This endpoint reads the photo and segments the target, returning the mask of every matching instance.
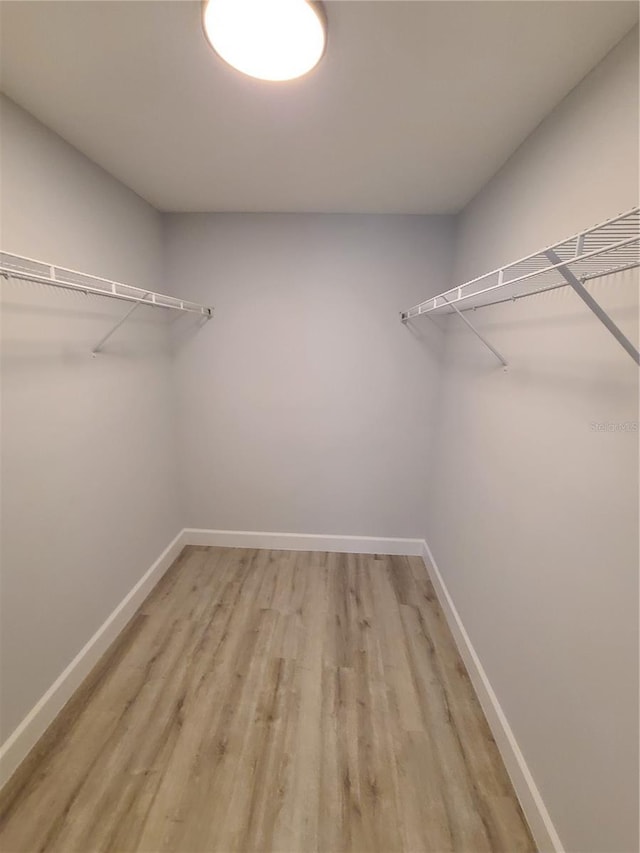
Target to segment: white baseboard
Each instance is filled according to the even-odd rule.
[[[183,547],[183,530],[177,535],[65,669],[0,748],[0,788],[6,783],[104,653],[124,628],[152,589],[179,555]]]
[[[564,849],[507,719],[443,580],[428,544],[424,540],[422,556],[451,631],[472,682],[494,738],[540,853],[563,853]]]
[[[246,531],[235,531],[186,528],[183,532],[184,536],[184,544],[197,545],[282,550],[318,551],[350,553],[421,556],[423,551],[423,539],[417,539],[304,534]]]

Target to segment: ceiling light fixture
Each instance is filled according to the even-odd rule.
[[[272,81],[290,80],[304,75],[316,66],[324,53],[326,42],[326,18],[321,4],[312,0],[204,0],[203,17],[204,30],[209,43],[220,57],[236,69],[255,78]]]

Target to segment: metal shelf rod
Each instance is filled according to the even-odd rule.
[[[52,264],[28,257],[0,251],[0,275],[4,277],[33,282],[69,290],[73,290],[134,302],[148,299],[150,304],[154,306],[197,313],[211,317],[212,308],[165,294],[161,294],[131,285]]]
[[[177,311],[195,313],[203,316],[208,320],[212,315],[212,308],[171,296],[162,294],[92,275],[6,252],[0,252],[0,277],[10,280],[26,281],[62,289],[97,295],[129,302],[131,306],[126,312],[99,341],[91,352],[94,357],[101,351],[104,345],[141,304]]]
[[[533,290],[520,294],[509,296],[483,303],[477,306],[467,306],[457,310],[462,312],[466,312],[479,310],[483,308],[515,301],[551,291],[568,287],[569,283],[565,280],[562,280],[549,286]],[[591,274],[580,276],[579,281],[584,282],[602,278],[628,270],[636,268],[640,266],[640,262],[635,262],[623,266],[598,272]]]
[[[499,280],[498,283],[474,292],[456,296],[455,302],[461,302],[471,298],[476,298],[490,292],[517,284],[540,275],[555,271],[562,265],[578,263],[635,243],[640,242],[640,234],[591,251],[565,260],[560,259],[557,264],[551,264],[539,269],[507,281]],[[461,290],[473,283],[487,277],[492,274],[487,274],[457,287],[451,289],[428,299],[401,315],[403,320],[434,310],[437,306],[437,300],[442,298],[447,304],[453,305],[446,297],[450,297],[455,294],[461,294]],[[496,270],[493,274],[503,272],[507,267]],[[545,255],[552,250],[544,250]],[[515,263],[508,266],[516,266]],[[428,308],[431,303],[432,307]]]
[[[584,282],[640,267],[640,208],[636,207],[629,211],[519,260],[503,266],[432,297],[414,306],[400,315],[403,322],[420,316],[455,312],[505,366],[506,361],[464,316],[467,311],[537,295],[568,285],[574,290],[636,362],[640,365],[640,355],[636,347],[619,328],[584,286]]]
[[[57,288],[81,292],[87,294],[93,294],[138,303],[142,297],[136,295],[121,293],[114,290],[109,291],[89,285],[66,281],[56,280],[34,273],[26,273],[1,265],[0,270],[0,275],[6,279],[14,279],[43,284]],[[196,303],[192,303],[173,297],[160,294],[153,294],[157,297],[172,301],[167,303],[152,301],[146,304],[168,309],[186,311],[211,316],[213,309]],[[138,289],[129,285],[118,285],[133,290]],[[171,304],[175,298],[176,304]]]
[[[508,268],[517,266],[527,261],[537,258],[549,249],[555,249],[587,235],[592,234],[604,228],[608,228],[617,224],[618,229],[628,227],[622,220],[626,220],[631,216],[639,212],[640,208],[632,208],[632,209],[613,218],[583,231],[579,235],[575,235],[564,240],[546,247],[538,252],[533,253],[502,267],[500,267],[468,281],[463,285],[465,287],[483,279],[496,275]],[[458,288],[453,288],[448,293]]]
[[[640,353],[594,298],[590,294],[579,280],[567,266],[561,263],[559,257],[552,248],[545,252],[551,261],[555,263],[561,273],[568,283],[603,324],[629,354],[638,365],[640,365]]]
[[[99,353],[106,342],[115,332],[133,313],[146,298],[149,294],[148,293],[139,299],[130,307],[119,321],[101,338],[92,351],[93,356]]]
[[[508,363],[501,354],[476,328],[453,303],[449,303],[453,309],[467,326],[480,340],[491,352],[502,365],[505,369],[508,367]]]

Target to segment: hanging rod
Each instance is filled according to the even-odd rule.
[[[640,208],[636,207],[629,211],[531,255],[487,273],[418,304],[400,315],[402,322],[426,314],[451,314],[488,306],[539,294],[561,287],[571,286],[638,364],[640,361],[638,351],[583,286],[586,281],[607,276],[640,266]],[[479,337],[496,355],[496,351],[486,340]]]
[[[463,306],[459,311],[463,313],[469,311],[475,311],[479,309],[509,302],[514,302],[520,299],[540,294],[569,286],[569,282],[562,280],[546,287],[539,288],[513,296],[507,296],[486,302],[479,305]],[[605,270],[591,274],[580,276],[579,280],[583,283],[588,281],[606,277],[610,275],[638,267],[639,263],[631,263],[627,265]]]
[[[79,291],[132,302],[139,304],[143,302],[150,306],[195,313],[208,317],[212,316],[213,308],[178,298],[129,285],[29,258],[5,252],[0,252],[0,275],[7,279],[24,280],[63,289]]]

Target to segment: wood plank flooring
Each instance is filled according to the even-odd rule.
[[[0,847],[3,853],[125,851],[188,853],[262,853],[442,851],[534,851],[534,844],[420,558],[188,547],[179,558],[1,796]]]

